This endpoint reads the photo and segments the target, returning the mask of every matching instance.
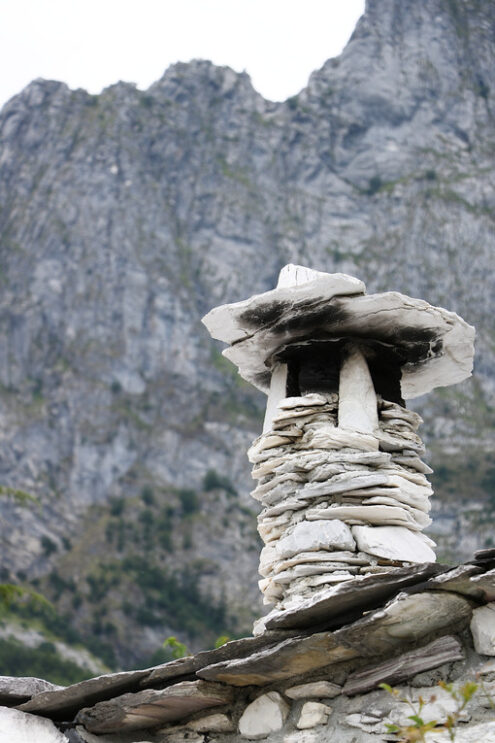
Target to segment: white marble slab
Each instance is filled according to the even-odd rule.
[[[356,544],[348,525],[337,519],[330,521],[321,521],[316,520],[312,522],[304,521],[296,525],[292,533],[279,541],[276,545],[276,549],[280,558],[287,558],[302,552],[313,551],[324,549],[347,550],[354,551]]]
[[[435,554],[431,548],[432,542],[424,534],[413,533],[410,529],[393,526],[370,527],[366,526],[353,526],[351,530],[359,549],[366,553],[392,560],[405,561],[415,563],[422,563],[435,562],[436,558]]]

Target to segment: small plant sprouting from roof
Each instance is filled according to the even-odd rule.
[[[440,681],[438,685],[451,696],[455,703],[455,708],[453,712],[449,713],[444,721],[428,720],[423,719],[422,714],[425,706],[436,701],[437,697],[433,694],[427,701],[420,696],[416,702],[405,696],[401,696],[399,690],[385,683],[378,685],[401,702],[409,706],[412,714],[407,717],[411,724],[386,724],[387,732],[399,736],[396,740],[405,743],[427,742],[426,734],[432,731],[441,732],[447,731],[450,741],[455,741],[458,723],[466,706],[478,689],[479,685],[473,681],[469,681],[457,688],[451,683]]]
[[[171,636],[167,637],[161,646],[165,649],[169,649],[171,653],[173,659],[179,659],[191,655],[191,654],[186,645],[177,640],[175,636]]]

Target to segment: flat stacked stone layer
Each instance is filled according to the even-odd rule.
[[[429,518],[431,487],[425,475],[432,470],[419,459],[425,450],[417,432],[421,420],[420,416],[398,404],[378,398],[378,428],[371,434],[338,427],[339,394],[312,394],[280,400],[270,429],[255,441],[249,452],[250,461],[254,464],[253,476],[259,483],[251,495],[264,506],[258,518],[258,530],[265,544],[260,557],[261,590],[266,604],[276,604],[276,610],[288,609],[330,585],[359,579],[371,573],[384,573],[408,564],[435,561],[434,542],[420,532],[432,522]]]

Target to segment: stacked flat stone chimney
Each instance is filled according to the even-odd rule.
[[[276,289],[240,302],[215,308],[203,320],[213,337],[231,344],[223,354],[238,366],[241,376],[268,394],[263,432],[248,451],[257,485],[252,495],[263,506],[258,518],[258,530],[265,544],[260,556],[260,586],[265,602],[275,606],[256,631],[263,631],[266,620],[338,590],[363,587],[371,575],[388,574],[414,564],[435,562],[434,543],[422,531],[432,522],[429,517],[431,488],[426,475],[432,470],[420,459],[425,450],[418,433],[421,417],[406,408],[404,401],[467,378],[472,370],[474,330],[456,314],[395,292],[367,295],[362,281],[343,274],[328,274],[289,264],[281,272]]]

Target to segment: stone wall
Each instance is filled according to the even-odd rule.
[[[345,592],[334,594],[333,603],[301,608],[299,627],[268,629],[263,635],[233,641],[219,648],[148,669],[105,675],[64,688],[31,679],[0,679],[0,743],[212,743],[230,743],[262,739],[270,743],[356,743],[406,740],[388,726],[407,726],[415,713],[433,728],[425,736],[427,743],[442,743],[451,739],[442,725],[452,716],[457,743],[495,742],[495,602],[495,551],[484,551],[471,562],[451,570],[436,566],[434,576],[411,568],[409,586],[384,586],[380,576],[366,576],[368,609],[355,608]],[[382,683],[389,684],[394,693],[381,688]],[[335,605],[340,603],[340,612],[335,617]],[[477,688],[464,687],[473,681]],[[440,687],[439,680],[452,686]]]

